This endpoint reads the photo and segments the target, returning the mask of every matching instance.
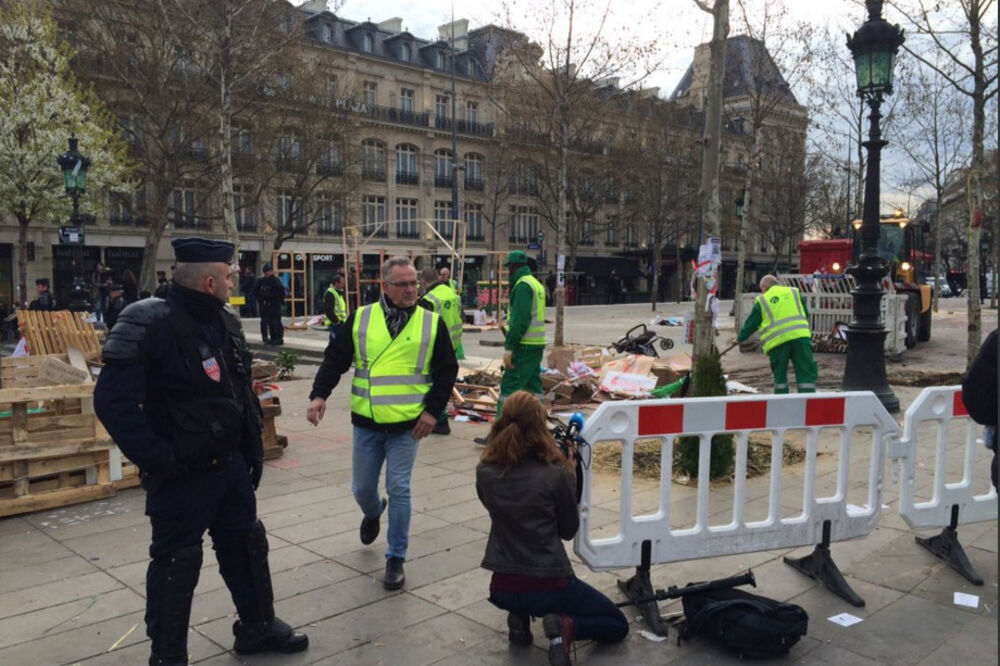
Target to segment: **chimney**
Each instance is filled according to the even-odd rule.
[[[452,32],[454,29],[454,41],[456,50],[463,51],[468,49],[468,27],[469,23],[468,19],[458,19],[453,22],[444,24],[439,27],[439,39],[445,42],[450,43],[452,39]]]
[[[378,23],[376,27],[391,34],[396,34],[402,32],[402,18],[398,17],[394,17]]]

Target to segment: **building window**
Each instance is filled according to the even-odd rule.
[[[234,155],[248,156],[252,155],[252,143],[250,131],[244,128],[233,128],[232,133],[232,150]]]
[[[279,229],[299,231],[304,229],[304,220],[302,202],[291,190],[279,190],[276,197],[276,224]]]
[[[436,57],[436,67],[442,70],[446,68],[446,54],[442,51],[438,51]]]
[[[146,195],[145,188],[143,187],[131,193],[125,192],[110,192],[110,208],[109,223],[113,226],[145,226],[148,222],[146,218]]]
[[[451,188],[453,184],[454,166],[454,161],[451,152],[445,149],[440,149],[434,152],[434,167],[435,187],[444,188]]]
[[[173,226],[178,229],[186,229],[207,228],[208,224],[197,216],[196,193],[193,181],[185,181],[182,185],[172,191],[170,215]]]
[[[510,206],[509,241],[521,243],[535,242],[537,238],[538,228],[538,213],[536,208],[527,206]]]
[[[625,225],[625,246],[631,248],[638,247],[638,234],[636,226],[634,223],[629,223]]]
[[[395,205],[395,215],[397,226],[397,238],[419,238],[419,231],[417,217],[417,200],[412,198],[397,198]]]
[[[593,246],[595,242],[594,239],[594,225],[592,219],[586,219],[580,223],[580,245]]]
[[[539,194],[539,179],[537,170],[535,166],[531,164],[523,162],[515,166],[511,175],[510,182],[510,189],[512,193],[521,195],[536,196]]]
[[[362,90],[363,103],[369,106],[373,107],[377,105],[377,93],[378,87],[376,82],[372,81],[363,81]]]
[[[466,239],[478,241],[484,240],[483,217],[483,208],[482,204],[473,204],[467,203],[464,207],[464,217],[466,224]]]
[[[236,227],[240,231],[256,231],[257,228],[255,216],[252,188],[246,185],[234,185],[233,192],[234,211]]]
[[[435,114],[438,119],[447,119],[449,116],[450,100],[448,95],[437,95],[435,99]]]
[[[275,148],[275,162],[294,161],[301,159],[301,143],[299,138],[293,131],[285,131],[279,139]]]
[[[412,58],[411,44],[407,43],[402,43],[400,50],[400,59],[405,62],[409,62]]]
[[[363,197],[361,209],[362,215],[362,233],[366,236],[374,235],[382,237],[387,236],[385,225],[383,224],[386,220],[386,201],[384,196],[378,196],[367,195]]]
[[[363,149],[362,174],[363,179],[379,182],[385,182],[385,146],[380,141],[373,139],[367,139],[362,143]]]
[[[483,171],[484,159],[482,155],[474,153],[469,153],[464,156],[465,176],[465,190],[483,191],[483,180]]]
[[[613,216],[609,216],[607,219],[607,225],[605,230],[604,241],[605,246],[617,247],[619,244],[619,223],[617,218]]]
[[[342,153],[339,141],[335,139],[331,139],[324,143],[323,152],[320,158],[317,171],[321,175],[340,175],[342,172]]]
[[[403,113],[412,114],[414,110],[414,103],[415,93],[413,89],[402,88],[400,92],[400,109]]]
[[[338,84],[338,80],[335,75],[331,75],[327,77],[325,94],[329,100],[334,100],[336,97]]]
[[[419,185],[418,166],[418,152],[415,146],[408,144],[401,144],[396,146],[396,183],[404,185]]]
[[[478,102],[470,101],[466,103],[466,118],[467,122],[472,123],[478,123],[478,110],[479,106]]]
[[[450,239],[453,233],[453,222],[451,201],[434,201],[434,222],[435,228],[445,239]]]
[[[323,40],[327,43],[334,43],[334,29],[332,25],[328,24],[323,24]]]
[[[334,200],[329,193],[323,192],[316,195],[316,217],[315,221],[317,233],[321,235],[331,235],[341,233],[343,224],[343,211],[340,201]]]
[[[362,37],[362,51],[369,53],[373,51],[374,47],[374,39],[371,33],[364,33]]]

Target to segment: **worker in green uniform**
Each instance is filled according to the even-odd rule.
[[[449,336],[453,347],[456,351],[460,347],[463,325],[459,301],[457,293],[448,285],[446,280],[439,279],[439,274],[431,267],[426,267],[421,272],[421,280],[424,290],[424,294],[418,305],[439,315],[448,330]],[[438,420],[432,430],[433,434],[449,435],[451,431],[448,421],[448,412],[446,407],[439,416]]]
[[[461,307],[461,293],[457,284],[451,277],[450,269],[446,266],[442,266],[438,271],[438,279],[443,283],[447,284],[458,296],[459,308]],[[457,360],[465,360],[464,350],[460,336],[454,348]],[[463,317],[460,309],[459,312],[459,317],[461,321]]]
[[[516,250],[509,253],[505,262],[510,272],[509,283],[510,287],[505,348],[503,363],[505,369],[501,382],[496,416],[500,417],[504,399],[519,390],[527,390],[542,399],[543,393],[539,372],[546,340],[544,313],[546,304],[544,286],[532,275],[527,263],[527,257],[523,251]]]
[[[761,294],[756,298],[752,310],[739,332],[736,340],[740,342],[750,337],[758,329],[763,350],[768,355],[774,379],[774,393],[779,394],[789,394],[789,385],[787,377],[787,367],[790,360],[794,367],[798,393],[815,393],[818,368],[813,356],[808,310],[797,288],[781,286],[773,275],[765,275],[760,282]]]
[[[338,273],[333,276],[330,285],[324,295],[323,309],[326,318],[324,324],[327,328],[346,322],[348,314],[346,300],[342,294],[345,284],[344,276]]]

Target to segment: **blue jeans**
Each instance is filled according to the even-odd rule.
[[[571,575],[566,588],[549,590],[514,593],[491,589],[489,601],[498,607],[512,613],[541,617],[552,612],[567,615],[574,621],[574,640],[593,640],[606,643],[620,642],[627,636],[629,628],[627,619],[614,603],[599,591]]]
[[[417,453],[418,443],[409,430],[398,432],[385,432],[353,427],[352,475],[352,491],[357,502],[366,517],[375,518],[381,511],[378,482],[382,466],[385,461],[386,475],[385,485],[388,496],[387,557],[406,558],[411,510],[410,482],[412,470]]]

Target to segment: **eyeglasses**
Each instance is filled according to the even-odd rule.
[[[396,282],[387,280],[386,283],[393,286],[403,288],[415,288],[419,285],[417,281],[404,281]]]

